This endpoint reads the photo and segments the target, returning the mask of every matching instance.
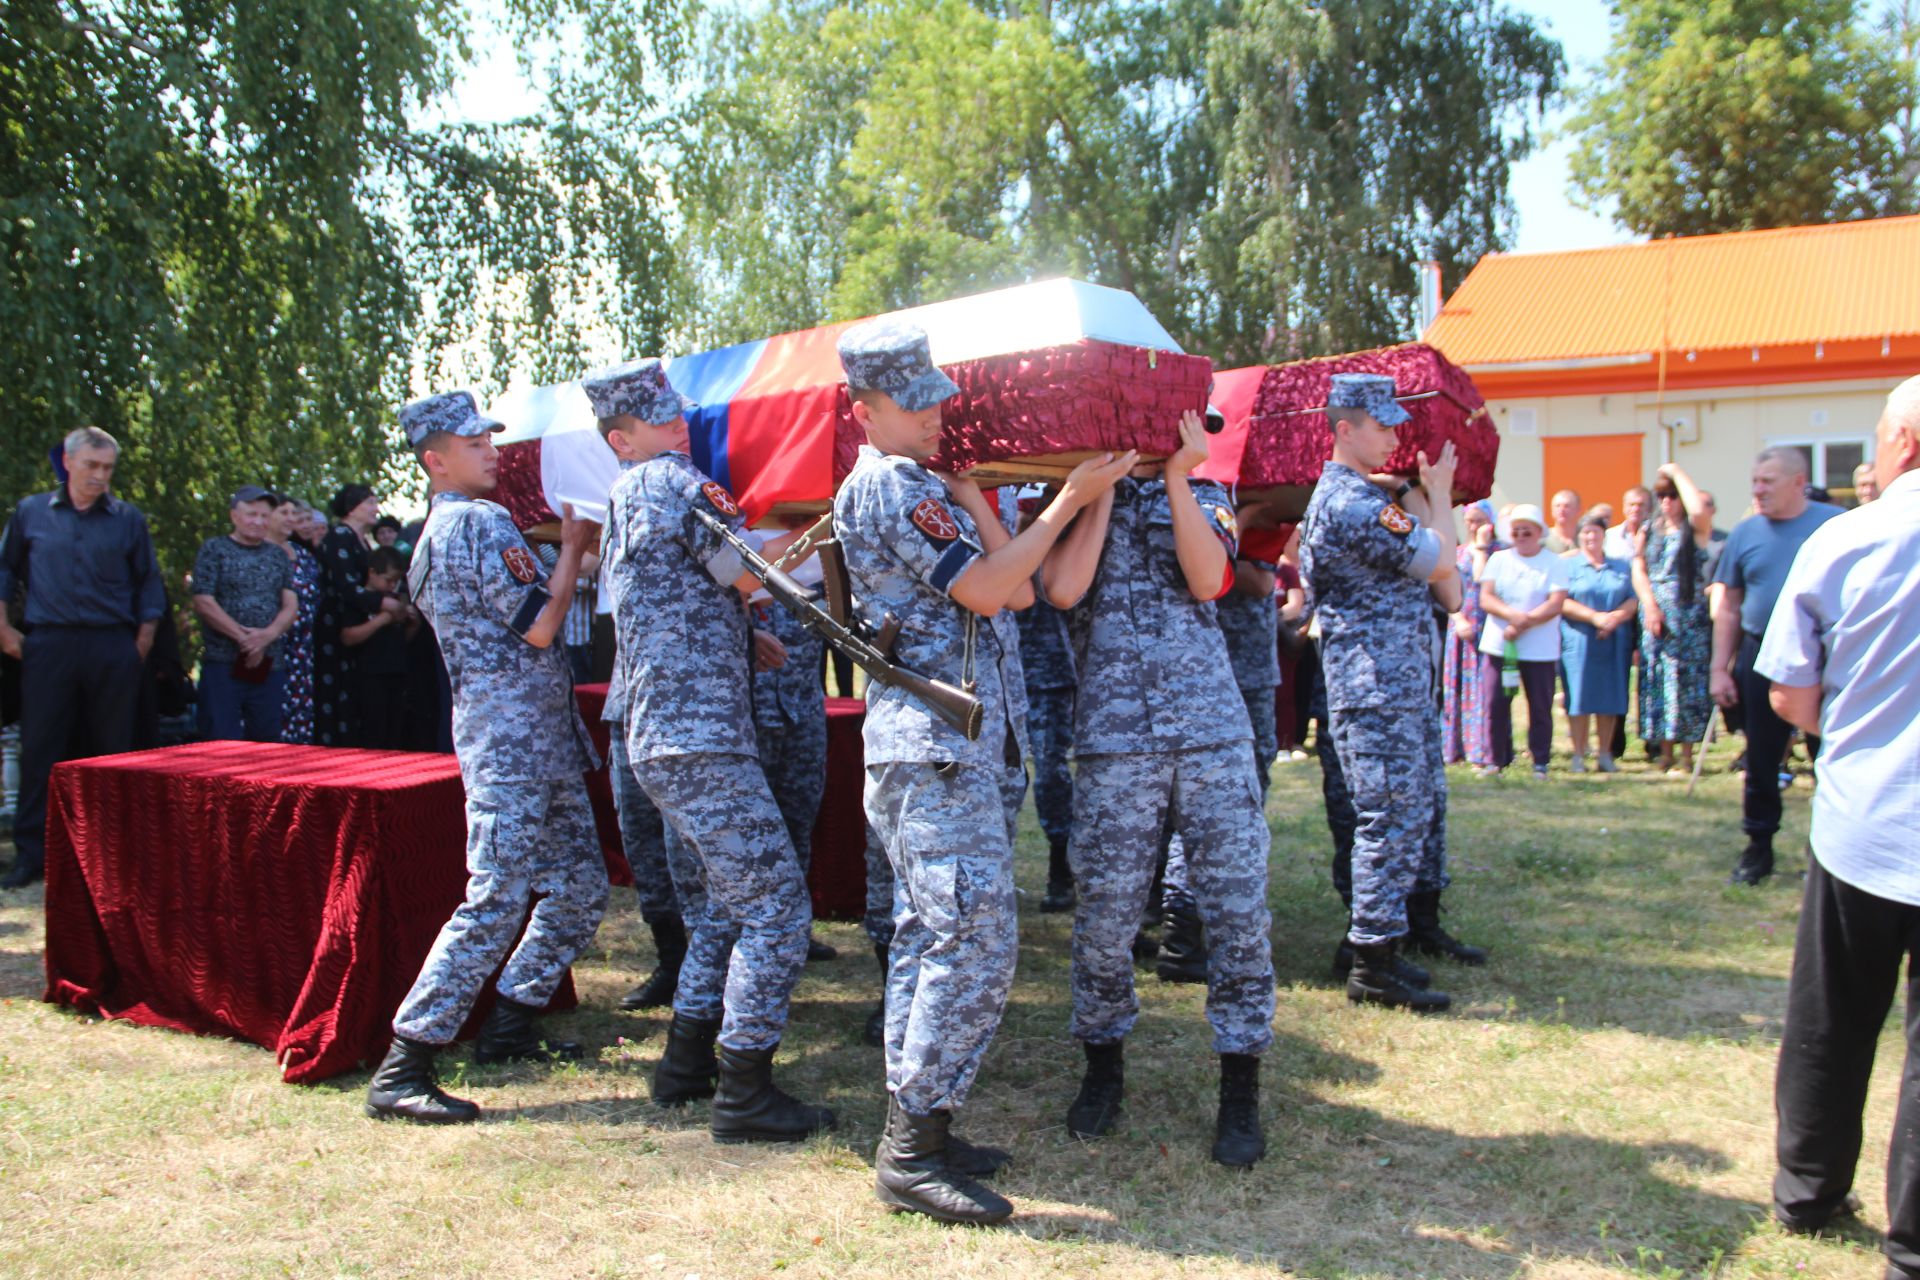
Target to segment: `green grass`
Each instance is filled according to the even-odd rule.
[[[1019,1208],[1007,1230],[959,1230],[884,1212],[872,1198],[870,1159],[883,1115],[879,1055],[857,1042],[874,990],[873,963],[855,924],[822,924],[843,958],[808,970],[781,1069],[790,1088],[840,1111],[839,1134],[792,1151],[712,1146],[701,1109],[661,1111],[647,1097],[666,1017],[617,1014],[611,1004],[652,962],[629,892],[619,890],[594,952],[576,970],[584,1008],[557,1023],[599,1050],[588,1064],[557,1070],[448,1063],[489,1123],[447,1132],[374,1124],[359,1114],[364,1074],[305,1089],[280,1084],[265,1049],[93,1021],[41,1004],[39,892],[0,898],[0,1275],[601,1276],[1355,1276],[1873,1276],[1901,1039],[1889,1030],[1875,1078],[1861,1180],[1866,1220],[1826,1239],[1789,1238],[1768,1221],[1773,1132],[1771,1083],[1798,898],[1798,876],[1739,891],[1722,882],[1739,848],[1737,788],[1720,749],[1697,796],[1635,769],[1616,777],[1453,779],[1451,928],[1496,953],[1485,970],[1437,967],[1456,1012],[1432,1019],[1350,1007],[1326,970],[1343,921],[1331,888],[1315,764],[1279,764],[1271,800],[1276,961],[1281,989],[1263,1096],[1270,1156],[1249,1174],[1209,1164],[1213,1071],[1200,991],[1141,978],[1143,1016],[1129,1047],[1129,1114],[1119,1135],[1091,1146],[1067,1138],[1061,1123],[1080,1060],[1067,1035],[1067,920],[1032,913],[1045,863],[1029,812],[1021,839],[1022,947],[1015,997],[963,1122],[967,1133],[1012,1149],[1018,1164],[998,1182]],[[1803,780],[1789,799],[1782,862],[1797,866],[1808,793]]]

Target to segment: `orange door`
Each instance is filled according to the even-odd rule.
[[[1629,434],[1551,437],[1543,439],[1543,489],[1539,497],[1543,509],[1558,490],[1569,489],[1579,493],[1584,509],[1603,502],[1613,505],[1617,522],[1623,493],[1629,488],[1646,483],[1642,465],[1643,434]]]

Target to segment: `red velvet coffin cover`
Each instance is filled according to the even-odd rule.
[[[1460,504],[1489,496],[1499,447],[1499,436],[1469,375],[1429,345],[1413,343],[1345,355],[1300,361],[1268,368],[1257,395],[1239,481],[1244,489],[1314,485],[1332,452],[1332,435],[1323,413],[1298,411],[1326,405],[1330,378],[1336,373],[1361,372],[1393,376],[1399,396],[1438,393],[1404,404],[1412,419],[1399,428],[1400,447],[1389,461],[1387,470],[1411,476],[1417,472],[1416,453],[1424,449],[1432,458],[1447,439],[1454,442],[1459,459],[1453,500]]]
[[[1179,447],[1178,422],[1185,409],[1204,410],[1213,366],[1208,358],[1095,340],[1087,340],[1050,348],[988,357],[942,366],[961,390],[943,405],[942,451],[930,463],[937,470],[964,471],[989,463],[1086,451],[1140,449],[1143,454],[1165,458]],[[850,403],[843,388],[836,430],[835,483],[851,471],[864,435],[852,418]]]

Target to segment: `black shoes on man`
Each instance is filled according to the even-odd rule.
[[[1411,965],[1412,974],[1398,964],[1397,940],[1384,944],[1352,947],[1353,961],[1347,978],[1346,995],[1355,1004],[1367,1003],[1422,1012],[1440,1012],[1450,1007],[1450,997],[1445,993],[1414,984],[1413,977],[1424,972]]]
[[[950,1134],[951,1112],[941,1111],[922,1116],[907,1112],[890,1096],[886,1126],[875,1160],[877,1198],[892,1208],[920,1213],[944,1222],[985,1225],[999,1224],[1012,1214],[1013,1204],[976,1180],[998,1171],[1008,1160],[1006,1153],[965,1143]]]
[[[1161,945],[1155,971],[1161,981],[1172,983],[1198,984],[1207,982],[1208,954],[1202,922],[1196,906],[1190,902],[1178,905],[1168,905],[1165,911]]]
[[[688,938],[682,918],[676,914],[650,924],[659,962],[655,972],[620,999],[619,1008],[628,1011],[670,1007],[676,993],[679,974],[688,948]]]
[[[480,1108],[472,1102],[450,1096],[438,1087],[433,1065],[439,1047],[395,1035],[387,1055],[373,1077],[365,1105],[366,1115],[378,1119],[402,1119],[421,1124],[469,1124],[479,1119]]]
[[[719,1067],[715,1046],[721,1020],[695,1019],[675,1013],[670,1024],[667,1041],[655,1071],[651,1095],[656,1105],[671,1107],[713,1097],[717,1086]]]
[[[1049,851],[1049,864],[1046,890],[1039,905],[1039,911],[1045,915],[1072,911],[1076,904],[1075,882],[1067,854],[1067,843],[1063,841],[1051,841]]]
[[[1440,892],[1410,894],[1407,907],[1409,930],[1407,941],[1411,948],[1429,956],[1448,959],[1464,965],[1479,966],[1486,962],[1489,953],[1484,949],[1466,944],[1451,936],[1440,924]]]
[[[1729,883],[1752,886],[1757,886],[1774,873],[1774,856],[1770,837],[1750,836],[1748,843],[1736,865],[1728,877]]]
[[[475,1040],[474,1060],[483,1066],[512,1061],[578,1061],[585,1055],[582,1046],[575,1042],[547,1038],[541,1033],[537,1020],[540,1009],[497,995],[493,1007]]]
[[[1220,1055],[1221,1074],[1212,1159],[1226,1167],[1247,1168],[1265,1156],[1266,1144],[1259,1116],[1259,1059],[1257,1055],[1227,1053]],[[1103,1137],[1112,1131],[1122,1113],[1124,1100],[1124,1041],[1106,1044],[1083,1043],[1087,1066],[1077,1095],[1067,1111],[1068,1134],[1082,1139]]]
[[[37,856],[31,857],[16,852],[15,858],[10,868],[4,877],[0,877],[0,890],[10,890],[24,888],[44,878],[44,868],[43,859]]]
[[[717,1046],[718,1080],[711,1112],[710,1131],[714,1141],[725,1144],[753,1142],[799,1142],[819,1132],[834,1129],[836,1122],[831,1110],[798,1101],[772,1082],[772,1062],[777,1045],[762,1049],[735,1049],[722,1045]]]

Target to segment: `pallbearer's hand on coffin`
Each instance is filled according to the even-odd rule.
[[[1203,421],[1199,413],[1189,410],[1183,414],[1180,424],[1181,446],[1166,463],[1166,474],[1184,476],[1189,474],[1196,468],[1205,463],[1210,455],[1210,445]]]
[[[596,520],[577,514],[572,504],[563,504],[560,540],[562,551],[571,549],[583,554],[599,546],[602,525]]]

